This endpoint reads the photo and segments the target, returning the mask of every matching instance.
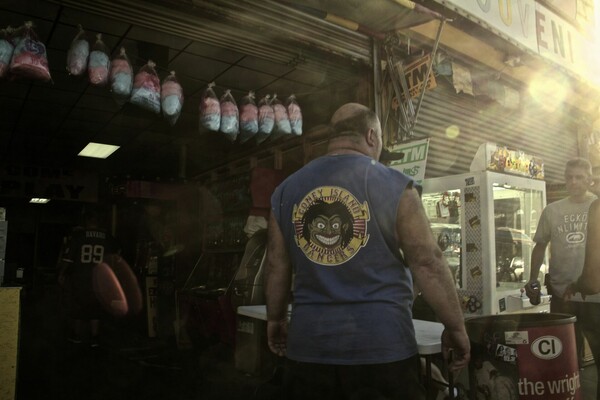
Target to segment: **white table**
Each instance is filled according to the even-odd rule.
[[[237,314],[257,319],[267,321],[266,305],[252,305],[250,306],[240,306],[237,310]],[[288,307],[288,316],[291,309],[291,304]]]
[[[413,323],[415,331],[419,354],[424,356],[441,353],[441,336],[443,329],[443,325],[440,323],[421,320],[413,319]],[[265,321],[267,320],[266,309],[266,305],[253,305],[251,306],[241,306],[237,308],[237,314]],[[289,306],[288,313],[291,313],[291,306]]]
[[[444,328],[442,323],[413,319],[413,326],[414,326],[419,355],[425,358],[426,365],[425,382],[426,387],[429,388],[432,382],[432,356],[441,353],[442,349],[441,342],[441,336]],[[237,310],[237,314],[265,321],[267,320],[266,305],[253,305],[251,306],[240,306]],[[291,312],[291,304],[288,309],[288,316]],[[451,387],[450,392],[452,397],[453,391]],[[452,378],[450,377],[450,385],[452,385]]]
[[[425,359],[425,364],[426,368],[425,375],[425,385],[428,390],[428,398],[435,398],[433,392],[429,389],[431,386],[434,379],[432,377],[432,359],[435,354],[440,354],[442,350],[441,341],[441,337],[444,327],[442,323],[421,320],[413,319],[413,324],[415,331],[419,355]],[[438,382],[449,387],[449,398],[453,399],[454,394],[453,385],[453,376],[449,371],[448,373],[449,382]]]

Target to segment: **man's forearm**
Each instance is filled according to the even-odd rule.
[[[532,250],[530,270],[530,276],[529,280],[530,282],[538,280],[539,272],[545,256],[546,244],[536,244]]]
[[[431,306],[437,316],[447,329],[458,330],[464,329],[464,318],[456,290],[448,267],[443,258],[432,258],[430,263],[423,265],[416,266],[411,268],[415,281],[427,303]]]
[[[287,273],[283,270],[274,266],[268,266],[266,276],[266,291],[267,319],[270,321],[280,321],[287,318],[287,310],[290,298],[291,277],[291,273]]]
[[[268,226],[269,231],[268,236],[267,261],[265,276],[265,293],[267,309],[267,317],[269,321],[280,321],[287,318],[287,309],[290,298],[292,271],[283,236],[274,216],[271,215]]]

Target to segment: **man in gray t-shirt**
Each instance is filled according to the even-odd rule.
[[[565,169],[565,185],[569,196],[563,199],[550,204],[543,210],[534,238],[535,245],[532,253],[530,278],[525,287],[527,295],[531,298],[536,294],[533,288],[536,284],[539,289],[538,274],[545,257],[546,247],[550,244],[549,274],[544,281],[552,297],[550,306],[551,312],[564,313],[575,315],[580,319],[581,304],[577,302],[563,299],[566,288],[578,278],[581,273],[584,262],[587,231],[588,211],[590,205],[596,196],[588,191],[592,182],[591,164],[586,160],[581,158],[575,158],[567,162]],[[583,339],[578,322],[575,326],[576,333],[578,354],[582,355]]]

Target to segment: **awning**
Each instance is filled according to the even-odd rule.
[[[366,33],[370,31],[380,33],[386,33],[403,29],[422,24],[440,16],[440,15],[410,0],[371,0],[367,1],[361,0],[292,0],[287,3],[303,9],[309,13],[313,10],[319,10],[330,15],[322,18],[338,24],[336,16],[357,24],[364,29],[354,29]]]

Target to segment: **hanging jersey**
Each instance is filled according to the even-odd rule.
[[[114,254],[118,251],[118,247],[114,238],[102,229],[91,229],[75,228],[68,239],[62,257],[63,261],[72,264],[70,273],[76,273],[83,268],[89,268],[103,261],[107,255]]]

